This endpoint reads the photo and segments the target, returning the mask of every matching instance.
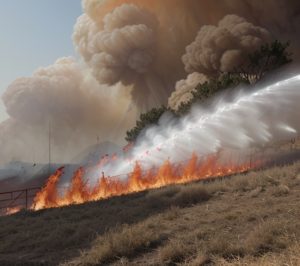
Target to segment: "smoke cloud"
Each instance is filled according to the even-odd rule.
[[[129,85],[133,86],[132,95],[132,100],[139,111],[145,111],[154,106],[159,106],[165,102],[173,89],[175,79],[171,77],[167,77],[156,70],[155,66],[159,52],[160,46],[157,45],[159,32],[160,23],[155,14],[150,12],[146,7],[142,8],[135,4],[122,4],[111,12],[105,15],[102,21],[94,21],[86,14],[79,18],[74,28],[73,38],[76,49],[90,65],[93,70],[93,74],[100,84],[106,84],[111,86],[119,82],[126,86]],[[83,5],[84,9],[89,10],[90,3],[84,0]]]
[[[36,70],[30,78],[19,78],[10,85],[2,97],[4,103],[11,118],[1,124],[2,139],[1,144],[1,159],[7,161],[11,159],[12,154],[6,152],[13,143],[17,150],[24,150],[24,145],[32,146],[39,131],[43,135],[36,147],[42,146],[47,154],[47,148],[48,124],[51,123],[51,134],[53,143],[56,147],[57,160],[63,160],[66,155],[64,152],[69,145],[68,151],[68,155],[72,154],[75,155],[88,145],[96,144],[96,134],[101,134],[109,137],[111,132],[121,119],[130,101],[130,89],[127,89],[120,85],[108,90],[107,86],[98,84],[91,74],[91,70],[91,69],[71,57],[58,59],[54,65]],[[23,144],[20,146],[14,139],[19,139]],[[16,152],[15,156],[22,158],[20,152]],[[101,127],[104,123],[106,127]],[[27,157],[29,152],[27,148]]]
[[[99,32],[94,36],[90,45],[90,49],[93,53],[91,64],[94,70],[93,73],[100,84],[107,84],[112,85],[119,81],[126,69],[135,71],[139,73],[146,73],[150,70],[150,66],[153,61],[154,52],[152,51],[151,46],[155,41],[159,24],[155,16],[146,9],[142,9],[132,3],[131,5],[123,5],[115,9],[113,13],[107,14],[104,18],[104,30]]]
[[[253,53],[260,48],[261,45],[272,41],[272,37],[268,31],[260,27],[256,27],[239,16],[233,15],[228,15],[218,22],[218,27],[214,26],[203,26],[199,32],[194,42],[186,48],[186,53],[182,59],[185,66],[185,70],[189,73],[198,72],[209,76],[213,76],[223,72],[227,72],[232,71],[234,67],[246,67],[248,64],[248,55]]]
[[[224,0],[163,0],[82,0],[84,14],[78,18],[74,29],[73,40],[76,51],[82,56],[82,61],[67,57],[57,60],[54,65],[36,70],[32,77],[18,79],[12,83],[2,97],[11,118],[0,124],[0,162],[10,161],[13,157],[22,160],[38,158],[43,162],[47,158],[48,128],[51,122],[51,136],[54,156],[58,162],[68,161],[86,146],[96,143],[96,136],[99,135],[99,142],[112,139],[112,132],[115,132],[113,140],[124,145],[125,131],[131,128],[141,112],[167,103],[169,97],[169,105],[176,109],[181,101],[186,101],[191,97],[190,90],[199,82],[203,82],[220,71],[226,71],[235,65],[244,63],[245,56],[265,42],[274,38],[285,43],[290,38],[292,42],[291,49],[294,61],[300,60],[298,49],[300,42],[299,38],[300,6],[299,1],[269,0],[254,1]]]
[[[198,83],[203,83],[213,76],[217,76],[224,72],[228,72],[241,68],[246,69],[249,63],[248,54],[252,54],[264,44],[272,41],[272,36],[268,31],[260,27],[255,26],[244,19],[236,15],[226,15],[223,19],[219,21],[218,26],[203,26],[198,33],[195,41],[186,47],[186,53],[182,58],[186,72],[191,73],[186,80],[182,80],[176,84],[176,90],[169,99],[169,106],[176,110],[181,102],[185,102],[192,98],[190,91],[196,87]]]
[[[201,84],[205,82],[205,81],[209,81],[208,77],[202,74],[195,72],[187,76],[189,77],[185,80],[181,80],[176,83],[175,92],[174,91],[168,101],[168,106],[172,108],[173,110],[177,110],[179,106],[182,102],[185,103],[189,101],[193,96],[191,92],[191,91],[195,90],[196,86],[200,83]]]

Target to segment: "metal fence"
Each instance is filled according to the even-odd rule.
[[[29,209],[33,203],[34,198],[37,192],[41,190],[40,186],[39,188],[33,188],[13,191],[0,193],[0,216],[10,214],[18,211],[23,208],[25,209]],[[244,151],[240,150],[232,151],[226,157],[228,158],[226,164],[229,165],[234,165],[247,164],[251,166],[254,162],[260,162],[260,166],[262,166],[263,154],[253,154],[251,147],[248,151]],[[187,166],[192,159],[184,161],[171,164],[171,165],[177,168],[180,173],[183,167]],[[122,175],[107,177],[106,176],[107,180],[116,180],[114,179],[129,180],[131,173],[122,174]],[[211,154],[201,157],[197,157],[197,163],[205,162],[209,157],[217,154]],[[63,196],[66,191],[67,191],[68,187],[60,187],[57,191],[58,195]],[[91,188],[97,184],[97,182],[86,182],[86,186]],[[144,172],[145,175],[149,170],[156,174],[158,172],[159,168],[153,168],[145,171]]]
[[[41,190],[40,186],[39,188],[34,188],[19,190],[7,192],[0,193],[0,215],[4,215],[16,212],[23,208],[28,209],[29,209],[32,203],[37,191]]]

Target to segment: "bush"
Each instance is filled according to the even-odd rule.
[[[163,104],[160,108],[153,108],[149,111],[145,113],[140,115],[140,121],[136,121],[136,127],[135,127],[131,130],[126,132],[127,137],[125,139],[126,141],[131,142],[135,141],[138,136],[143,129],[148,125],[152,124],[156,124],[163,113],[168,110]]]
[[[248,55],[249,59],[249,64],[246,70],[240,67],[237,69],[235,69],[235,73],[239,75],[243,79],[245,79],[249,83],[254,83],[261,79],[262,77],[270,71],[280,67],[293,61],[289,58],[292,54],[286,51],[287,47],[290,45],[290,41],[284,44],[281,43],[276,40],[269,45],[269,44],[262,45],[260,51],[257,50],[253,55]]]
[[[176,111],[170,109],[164,106],[158,108],[154,108],[147,112],[140,115],[140,121],[136,121],[136,126],[131,130],[126,132],[127,136],[126,141],[131,142],[135,141],[140,133],[147,125],[156,124],[163,113],[169,111],[178,116],[183,116],[189,113],[193,104],[196,103],[201,103],[210,98],[218,92],[233,87],[235,87],[240,84],[249,84],[254,83],[261,79],[266,74],[270,71],[292,62],[291,56],[292,54],[285,51],[290,44],[290,41],[284,44],[281,43],[276,40],[270,44],[262,45],[260,50],[255,51],[254,55],[248,55],[249,59],[249,64],[246,70],[239,66],[232,71],[234,72],[224,73],[219,77],[212,77],[209,82],[206,82],[197,86],[194,91],[191,91],[193,98],[189,101],[185,103],[182,102]]]
[[[211,78],[209,82],[206,81],[206,82],[202,84],[198,84],[198,85],[195,89],[195,91],[191,91],[193,98],[189,101],[185,103],[182,102],[177,111],[176,110],[176,115],[181,116],[185,115],[190,112],[191,107],[195,103],[201,103],[210,98],[216,93],[229,88],[234,87],[235,87],[240,84],[250,84],[247,80],[237,73],[224,73],[224,74],[219,77],[220,78],[215,77]]]

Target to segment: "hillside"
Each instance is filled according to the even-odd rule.
[[[275,166],[262,171],[256,171],[220,179],[208,180],[182,185],[178,185],[74,206],[44,210],[35,212],[23,210],[18,213],[0,218],[0,265],[57,265],[61,263],[65,265],[151,265],[247,265],[283,265],[283,261],[291,265],[299,265],[299,247],[297,243],[300,237],[300,207],[298,203],[300,195],[300,160],[294,164],[287,166]]]
[[[74,157],[70,162],[72,164],[78,164],[83,165],[89,162],[89,161],[93,161],[96,165],[98,163],[101,158],[107,154],[111,155],[112,156],[116,153],[119,155],[123,156],[123,148],[114,143],[107,141],[106,141],[97,145],[93,145],[88,147]]]

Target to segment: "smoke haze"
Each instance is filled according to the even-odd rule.
[[[97,143],[97,133],[100,141],[111,140],[124,146],[125,132],[133,126],[140,113],[167,103],[176,110],[181,101],[190,100],[190,92],[199,82],[203,82],[221,71],[226,71],[238,64],[243,64],[248,53],[252,52],[265,42],[275,39],[284,42],[291,38],[292,45],[290,50],[294,53],[293,60],[300,61],[299,45],[300,3],[296,1],[272,0],[253,1],[225,0],[185,0],[82,0],[84,14],[78,18],[74,29],[73,39],[75,49],[83,58],[79,60],[69,57],[59,59],[51,66],[36,70],[31,77],[17,79],[7,89],[2,98],[10,118],[0,124],[0,163],[15,160],[24,160],[45,162],[48,158],[48,147],[49,123],[51,123],[51,133],[53,160],[57,162],[67,162],[79,152],[88,146]]]
[[[189,160],[193,151],[199,157],[225,150],[239,150],[246,149],[255,144],[261,144],[286,138],[295,138],[300,130],[299,116],[297,110],[300,97],[299,85],[300,81],[300,66],[292,65],[283,69],[284,73],[275,72],[269,80],[252,86],[252,91],[241,86],[232,91],[227,91],[215,96],[209,103],[194,106],[190,114],[181,118],[175,117],[170,113],[165,113],[160,119],[158,125],[153,125],[144,129],[137,139],[134,147],[129,151],[127,156],[132,159],[131,163],[122,160],[112,170],[108,164],[107,169],[99,169],[111,175],[118,175],[132,171],[137,160],[144,170],[154,167],[162,167],[168,158],[171,163]]]
[[[54,65],[36,70],[31,78],[19,78],[10,85],[2,97],[4,103],[11,118],[1,124],[1,150],[2,160],[7,161],[13,157],[17,160],[27,159],[30,153],[36,152],[36,162],[40,162],[39,153],[48,158],[48,145],[49,123],[51,123],[51,136],[54,148],[53,158],[64,161],[85,148],[91,138],[95,145],[97,133],[108,136],[122,117],[130,101],[130,90],[119,84],[110,89],[105,85],[99,85],[91,74],[91,69],[71,57],[58,59]],[[100,129],[98,124],[107,125]],[[35,151],[31,151],[34,144]]]

